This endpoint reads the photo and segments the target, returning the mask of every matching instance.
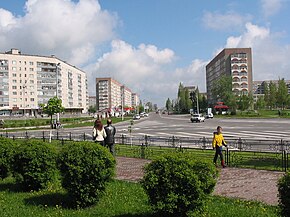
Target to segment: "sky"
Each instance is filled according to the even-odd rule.
[[[88,77],[88,86],[89,95],[95,95],[95,77],[111,77],[124,84],[134,92],[138,93],[142,101],[156,103],[163,108],[167,98],[176,99],[179,82],[186,86],[196,85],[201,92],[206,92],[206,74],[205,67],[213,57],[225,48],[252,47],[253,63],[253,80],[266,80],[284,78],[290,81],[290,0],[205,0],[201,1],[187,0],[22,0],[0,0],[0,52],[8,51],[12,48],[18,48],[23,54],[44,55],[55,55],[59,58],[85,71]]]

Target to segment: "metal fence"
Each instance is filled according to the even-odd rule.
[[[274,165],[275,169],[278,170],[287,171],[290,166],[289,164],[290,140],[279,139],[275,140],[269,140],[247,139],[238,138],[236,139],[227,139],[227,146],[224,150],[225,161],[230,166],[245,166],[252,167],[258,164],[262,168],[268,165]],[[115,137],[116,143],[130,147],[135,147],[135,157],[148,158],[151,154],[152,156],[153,148],[160,148],[171,148],[180,151],[186,151],[192,149],[202,151],[200,154],[206,157],[212,157],[212,152],[204,152],[207,151],[212,150],[212,138],[200,137],[201,138],[181,137],[154,137],[145,135],[143,136],[131,136],[123,135]],[[0,133],[1,137],[34,139],[41,139],[44,141],[56,140],[69,141],[92,141],[92,134],[84,133],[79,134],[70,132],[64,132],[55,130],[53,131],[26,131],[9,133],[9,132]]]

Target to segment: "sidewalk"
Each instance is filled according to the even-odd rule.
[[[270,171],[249,169],[233,168],[224,168],[226,169],[221,169],[220,176],[214,191],[214,194],[228,197],[232,197],[249,200],[254,200],[263,202],[272,205],[278,205],[278,197],[277,180],[285,173],[281,172],[276,172]],[[117,179],[130,181],[137,182],[142,178],[144,173],[142,169],[145,164],[150,162],[150,160],[142,159],[121,157],[117,157]]]

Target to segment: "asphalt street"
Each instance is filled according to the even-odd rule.
[[[273,140],[281,139],[290,141],[290,119],[245,119],[221,118],[206,119],[205,122],[197,123],[191,123],[190,119],[190,115],[171,115],[150,113],[149,117],[145,117],[138,120],[134,120],[134,124],[132,126],[132,131],[131,136],[142,136],[147,135],[153,137],[170,137],[174,136],[177,137],[202,138],[204,137],[211,138],[213,133],[216,129],[217,126],[222,126],[223,130],[223,134],[226,139],[236,139],[240,138],[244,139]],[[92,130],[93,126],[89,127],[82,127],[76,128],[52,130],[52,134],[56,136],[57,130],[60,135],[61,134],[81,135],[85,134],[89,138],[92,134]],[[128,130],[130,125],[130,121],[125,121],[116,124],[112,123],[116,126],[117,132],[117,136],[122,134],[129,136],[130,134]],[[29,134],[40,134],[44,131],[30,131]],[[43,130],[45,131],[49,131],[51,130]]]

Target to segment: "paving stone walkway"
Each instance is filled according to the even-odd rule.
[[[249,169],[233,168],[224,168],[226,169],[221,169],[220,176],[214,191],[214,194],[228,197],[232,197],[249,200],[254,200],[263,202],[272,205],[278,205],[278,197],[277,182],[280,177],[285,173],[281,172],[276,172],[270,171]],[[144,165],[150,162],[150,160],[142,159],[121,157],[117,157],[117,179],[122,180],[137,182],[143,177],[143,169]]]

